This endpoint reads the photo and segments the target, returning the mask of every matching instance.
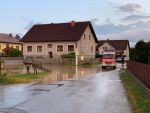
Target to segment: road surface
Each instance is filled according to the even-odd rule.
[[[125,91],[119,77],[119,69],[112,71],[105,71],[103,72],[101,71],[96,74],[95,74],[80,78],[75,78],[69,79],[59,82],[52,84],[31,84],[25,85],[5,86],[1,86],[0,89],[0,113],[132,113]]]

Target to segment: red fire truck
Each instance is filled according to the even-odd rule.
[[[115,51],[112,50],[108,50],[103,52],[102,61],[102,69],[109,68],[115,69],[116,68],[116,64]]]

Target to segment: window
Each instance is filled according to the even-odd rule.
[[[6,44],[6,48],[9,47],[9,44]]]
[[[91,46],[91,52],[93,52],[93,46]]]
[[[89,37],[89,41],[91,37],[91,36],[90,34]]]
[[[15,46],[17,47],[15,48],[19,50],[19,46]]]
[[[74,45],[68,45],[68,51],[74,51]]]
[[[32,52],[32,46],[27,46],[27,50],[28,52]]]
[[[63,52],[63,45],[57,45],[57,51],[59,52]]]
[[[37,52],[42,52],[42,46],[37,46]]]
[[[52,48],[52,44],[48,44],[47,46],[48,48]]]

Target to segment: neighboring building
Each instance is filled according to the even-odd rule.
[[[86,57],[90,58],[94,58],[95,57],[96,49],[96,45],[98,41],[94,31],[92,25],[89,21],[85,22],[77,22],[73,21],[69,23],[48,24],[38,25],[34,25],[21,40],[22,43],[23,41],[23,54],[25,58],[28,57],[35,57],[39,58],[42,57],[53,58],[60,57],[60,55],[65,54],[71,52],[75,52],[77,47],[79,55],[83,55]]]
[[[103,54],[103,51],[108,50],[115,50],[116,54],[116,57],[120,57],[122,53],[123,54],[125,55],[123,56],[129,57],[129,52],[130,48],[129,41],[127,40],[112,40],[106,39],[108,40],[99,40],[98,44],[97,45],[97,53],[102,54]]]
[[[6,51],[10,49],[11,48],[15,48],[21,51],[22,51],[22,44],[23,43],[19,42],[18,36],[17,34],[17,38],[13,36],[11,35],[13,34],[0,34],[0,56],[2,56],[6,53],[3,51],[7,50]]]

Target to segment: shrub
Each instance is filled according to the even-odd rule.
[[[18,49],[11,49],[8,54],[10,57],[17,57],[22,56],[21,50],[20,52]]]
[[[75,58],[75,52],[72,52],[67,54],[63,54],[62,53],[61,58]]]
[[[95,58],[102,58],[102,55],[101,54],[97,54],[96,53]]]

